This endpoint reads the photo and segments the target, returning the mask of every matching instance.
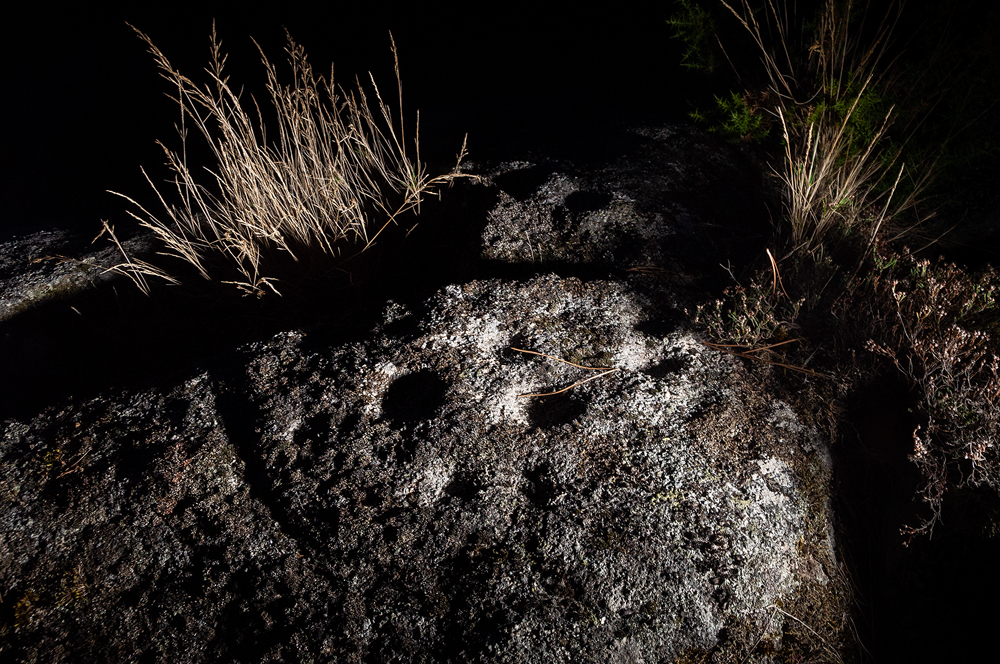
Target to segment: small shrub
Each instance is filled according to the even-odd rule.
[[[733,142],[750,142],[759,143],[768,135],[770,128],[759,106],[748,103],[747,98],[731,92],[729,97],[716,97],[717,110],[721,120],[719,125],[710,129],[723,136]]]
[[[683,43],[682,66],[692,69],[710,73],[716,69],[716,59],[710,45],[716,34],[716,26],[711,14],[695,0],[675,0],[676,11],[666,22],[673,30],[673,37]]]
[[[996,300],[1000,290],[1000,279],[991,267],[974,277],[952,263],[893,256],[894,266],[870,278],[870,300],[888,312],[873,329],[867,348],[892,362],[897,369],[921,388],[927,425],[914,432],[914,452],[910,457],[926,480],[919,494],[931,510],[931,516],[906,532],[932,534],[935,523],[940,520],[943,498],[949,485],[988,486],[1000,492],[1000,451],[994,441],[1000,440],[1000,359],[993,331],[1000,317]]]
[[[781,294],[755,280],[749,286],[735,285],[725,290],[723,299],[716,299],[711,304],[698,306],[694,320],[699,324],[705,325],[712,337],[726,346],[748,350],[786,341],[797,326],[797,320],[803,301],[791,302]]]

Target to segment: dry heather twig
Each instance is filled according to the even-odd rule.
[[[896,314],[874,330],[867,349],[891,360],[898,369],[920,387],[927,422],[914,432],[914,452],[910,457],[925,478],[919,493],[932,515],[917,526],[904,530],[909,534],[933,534],[934,525],[940,521],[944,495],[950,486],[988,486],[1000,491],[1000,453],[995,442],[1000,434],[1000,359],[992,332],[996,322],[998,275],[990,268],[975,278],[953,264],[906,258],[883,278],[872,279],[873,299],[883,309]]]

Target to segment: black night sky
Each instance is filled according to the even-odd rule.
[[[585,152],[587,143],[611,118],[655,121],[683,113],[671,76],[677,75],[677,48],[670,42],[665,8],[632,9],[623,5],[597,13],[583,13],[579,5],[517,11],[506,4],[436,3],[430,6],[330,2],[311,7],[293,3],[229,7],[203,3],[186,7],[172,3],[159,9],[96,9],[90,5],[57,11],[47,3],[3,12],[4,90],[3,167],[0,233],[52,226],[99,230],[101,219],[127,224],[126,202],[104,191],[110,189],[147,201],[151,191],[139,170],[166,176],[158,138],[174,149],[180,145],[173,126],[180,116],[147,48],[127,23],[145,32],[181,72],[204,84],[213,19],[234,81],[261,101],[265,73],[251,36],[276,65],[285,65],[285,29],[304,47],[316,72],[326,75],[334,62],[337,83],[345,87],[370,70],[385,93],[395,93],[389,33],[393,34],[399,51],[405,112],[411,125],[420,109],[422,161],[451,161],[468,131],[470,159],[496,159],[544,149],[555,141]]]
[[[595,151],[599,142],[626,125],[686,121],[694,95],[711,105],[704,76],[679,67],[681,49],[665,20],[676,8],[670,0],[660,3],[614,3],[588,11],[579,3],[435,3],[431,5],[338,2],[249,4],[193,3],[107,7],[81,4],[67,10],[42,2],[5,9],[0,23],[4,89],[0,205],[0,236],[54,226],[96,233],[102,219],[128,226],[127,202],[105,191],[117,191],[158,206],[139,169],[143,166],[157,182],[168,177],[158,139],[174,150],[180,146],[174,127],[180,116],[150,54],[128,23],[148,34],[178,70],[204,85],[213,19],[226,54],[232,83],[245,88],[244,99],[266,100],[265,75],[253,38],[286,76],[285,29],[304,47],[316,72],[325,75],[333,62],[338,85],[351,88],[355,77],[371,71],[387,97],[395,99],[389,33],[395,36],[402,73],[404,109],[411,131],[420,110],[422,162],[446,169],[468,132],[469,160],[496,160],[544,155],[574,158]],[[976,125],[953,141],[955,162],[974,152],[979,161],[961,166],[944,180],[952,197],[979,207],[971,215],[995,217],[995,172],[1000,172],[1000,156],[985,155],[981,146],[998,143],[998,108],[989,98],[998,88],[1000,61],[991,25],[1000,30],[999,9],[986,0],[909,0],[892,36],[890,51],[900,71],[921,69],[934,57],[947,83],[960,82],[945,104],[932,100],[917,100],[945,111],[944,133],[978,118]],[[758,53],[731,48],[727,53],[741,71],[753,68]],[[719,93],[750,83],[736,80],[729,66],[710,92]],[[874,0],[866,17],[880,18],[889,0]],[[726,42],[747,37],[732,20]],[[968,97],[968,117],[947,116]]]

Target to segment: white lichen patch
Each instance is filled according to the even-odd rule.
[[[777,400],[774,404],[772,412],[767,420],[769,424],[777,428],[785,430],[794,435],[803,434],[804,428],[797,416],[788,404],[783,401]]]
[[[523,384],[504,385],[501,393],[492,395],[486,399],[485,405],[488,423],[492,425],[503,423],[509,423],[524,426],[528,424],[525,412],[526,398],[520,395],[530,393],[530,386]]]
[[[658,360],[664,358],[664,342],[640,335],[634,334],[624,339],[614,354],[615,367],[623,370],[634,371],[645,369]]]
[[[416,486],[419,496],[419,503],[426,506],[434,503],[441,499],[445,489],[451,481],[454,473],[454,464],[438,459],[430,462],[422,469]]]
[[[787,489],[791,489],[795,484],[794,476],[790,467],[778,458],[771,457],[766,460],[761,460],[757,461],[761,474],[773,480],[781,487]]]

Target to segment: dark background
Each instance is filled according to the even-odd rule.
[[[156,207],[140,165],[157,181],[167,177],[159,139],[175,150],[180,144],[173,126],[180,116],[147,48],[126,22],[147,33],[179,71],[203,84],[209,59],[209,38],[214,18],[233,82],[260,101],[266,99],[264,69],[251,36],[287,77],[285,28],[304,47],[316,72],[327,76],[333,62],[338,84],[353,88],[354,77],[372,71],[384,95],[396,101],[389,31],[395,36],[402,72],[404,109],[411,132],[420,109],[422,161],[452,161],[468,131],[470,159],[500,158],[546,148],[555,142],[583,149],[611,118],[642,121],[683,117],[684,105],[677,103],[678,50],[665,23],[671,3],[643,4],[641,9],[620,4],[601,12],[585,12],[582,4],[538,4],[528,10],[503,3],[384,4],[332,2],[310,6],[297,3],[223,5],[204,3],[115,10],[90,6],[58,11],[46,3],[4,11],[2,18],[3,78],[3,166],[0,234],[52,226],[98,232],[101,218],[126,226],[128,203],[104,190],[115,190]]]
[[[266,105],[265,74],[253,37],[288,81],[285,28],[304,47],[317,73],[327,75],[334,62],[337,84],[350,88],[370,70],[390,103],[395,105],[395,85],[389,31],[396,37],[402,73],[405,114],[411,133],[421,110],[421,157],[433,170],[447,168],[468,132],[470,160],[498,160],[540,154],[585,155],[605,136],[624,125],[685,121],[691,108],[712,109],[712,95],[752,86],[759,56],[735,20],[712,4],[729,55],[744,78],[737,80],[725,58],[712,78],[679,67],[681,50],[665,20],[677,9],[673,0],[656,3],[612,3],[590,11],[580,3],[314,3],[175,3],[114,9],[89,5],[57,10],[47,3],[27,3],[0,12],[3,93],[0,105],[0,237],[37,228],[58,227],[96,233],[103,218],[125,230],[132,225],[127,202],[105,191],[110,189],[131,196],[155,212],[159,206],[140,170],[142,166],[158,184],[168,177],[158,139],[174,150],[181,145],[173,127],[180,115],[148,49],[127,23],[145,32],[181,72],[203,84],[209,59],[209,37],[214,19],[234,86]],[[920,124],[919,148],[930,150],[948,139],[950,147],[930,205],[941,207],[939,232],[959,223],[970,230],[947,236],[959,252],[982,248],[985,234],[994,235],[1000,204],[1000,47],[1000,8],[991,0],[909,0],[888,49],[913,96],[904,105],[935,112]],[[893,0],[872,0],[864,24],[871,31]],[[794,4],[804,16],[818,0],[801,0]],[[987,260],[1000,257],[1000,236]]]

